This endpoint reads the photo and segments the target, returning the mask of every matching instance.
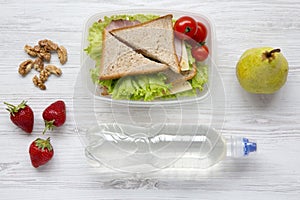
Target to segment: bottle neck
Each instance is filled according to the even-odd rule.
[[[229,136],[231,137],[226,137],[227,151],[227,156],[234,157],[240,157],[247,156],[252,152],[256,152],[257,150],[257,146],[256,142],[253,142],[249,141],[249,139],[243,137],[239,137]]]

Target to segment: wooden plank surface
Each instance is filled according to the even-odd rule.
[[[6,101],[18,104],[22,99],[28,100],[35,113],[35,127],[32,135],[27,135],[14,126],[10,121],[4,104],[0,105],[0,199],[27,199],[31,198],[52,199],[203,199],[299,199],[300,193],[300,144],[300,100],[299,95],[300,73],[300,0],[284,0],[224,1],[193,0],[189,1],[135,1],[131,0],[117,1],[73,1],[57,0],[41,1],[31,0],[15,1],[0,0],[0,68],[0,102]],[[256,140],[259,146],[257,154],[245,159],[227,159],[211,169],[202,171],[154,173],[138,177],[91,166],[86,161],[83,146],[76,131],[76,113],[84,110],[84,105],[72,105],[77,75],[80,69],[81,38],[84,23],[93,13],[132,8],[144,9],[163,8],[195,12],[206,12],[215,22],[218,50],[218,71],[222,79],[226,96],[224,122],[222,132],[227,135],[245,135]],[[248,94],[241,89],[235,76],[235,64],[244,50],[258,46],[267,46],[280,47],[289,62],[290,68],[287,84],[277,93],[269,96]],[[25,77],[21,77],[17,71],[19,63],[28,58],[23,49],[25,44],[35,45],[39,39],[48,38],[66,47],[69,54],[68,62],[62,66],[63,74],[60,78],[50,76],[46,91],[40,91],[32,85],[31,78],[35,75],[33,71]],[[36,137],[40,137],[44,125],[41,116],[44,108],[56,99],[63,99],[67,106],[67,119],[66,124],[50,133],[55,150],[55,156],[48,165],[40,169],[34,169],[30,164],[28,153],[29,145]],[[103,104],[103,116],[110,110]],[[58,63],[58,58],[54,54],[51,62]],[[217,113],[221,119],[224,113]]]

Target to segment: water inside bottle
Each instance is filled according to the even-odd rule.
[[[107,167],[120,171],[139,173],[156,171],[166,168],[194,168],[205,169],[215,164],[223,158],[226,154],[226,144],[224,140],[218,132],[208,126],[188,125],[164,124],[157,124],[151,127],[146,127],[121,124],[104,124],[92,128],[87,133],[88,144],[86,150],[89,157]]]

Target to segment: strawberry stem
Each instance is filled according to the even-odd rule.
[[[50,138],[49,136],[46,140],[39,138],[38,138],[35,140],[35,144],[39,149],[44,150],[45,148],[49,150],[50,151],[52,150],[52,146],[50,142]]]
[[[16,106],[12,104],[5,102],[4,101],[5,106],[6,104],[7,106],[6,110],[9,112],[10,112],[10,114],[14,116],[14,113],[17,113],[20,109],[24,109],[26,107],[27,101],[23,100],[18,106]]]
[[[48,130],[53,130],[53,128],[55,125],[54,124],[55,120],[47,121],[45,119],[45,127],[42,133],[42,134],[46,134],[44,133]]]

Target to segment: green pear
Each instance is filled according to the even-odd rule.
[[[276,49],[269,47],[262,47],[260,48],[254,48],[246,50],[242,55],[239,60],[236,66],[236,74],[240,84],[245,90],[251,93],[266,94],[270,94],[275,92],[281,88],[285,83],[287,78],[288,72],[288,63],[286,59],[280,51],[280,49]]]

